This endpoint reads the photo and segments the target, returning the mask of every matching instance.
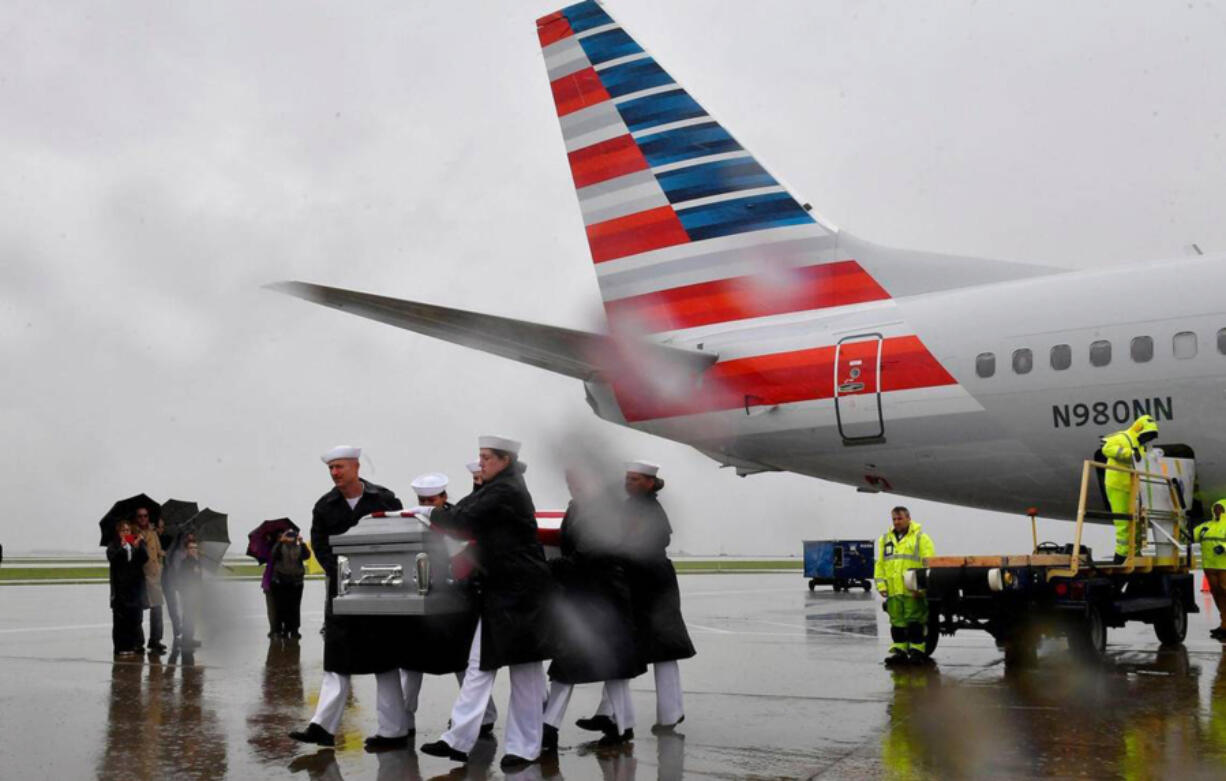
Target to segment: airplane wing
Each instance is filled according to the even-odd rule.
[[[268,289],[394,326],[582,380],[589,380],[601,375],[614,375],[627,365],[628,353],[636,355],[635,364],[665,365],[687,373],[699,374],[717,360],[717,354],[671,347],[633,338],[582,331],[297,281],[267,284]]]

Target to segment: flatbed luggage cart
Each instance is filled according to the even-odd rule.
[[[1025,556],[938,556],[925,560],[925,568],[908,573],[909,587],[926,590],[929,602],[928,646],[931,654],[940,634],[951,635],[960,630],[975,629],[989,632],[1004,651],[1006,666],[1028,665],[1035,662],[1041,636],[1067,636],[1071,652],[1087,661],[1099,661],[1105,653],[1108,628],[1139,620],[1152,625],[1162,645],[1178,645],[1185,639],[1188,613],[1198,612],[1194,599],[1193,560],[1186,508],[1190,504],[1191,482],[1170,475],[1163,464],[1162,473],[1121,468],[1092,461],[1085,461],[1073,544],[1038,543],[1034,514],[1031,518],[1034,552]],[[1131,555],[1120,564],[1092,560],[1091,552],[1080,543],[1086,517],[1114,521],[1116,515],[1086,508],[1088,487],[1097,469],[1130,473],[1133,513],[1128,517],[1130,540],[1138,523],[1154,529],[1157,555]],[[1160,503],[1152,498],[1159,493],[1166,494]],[[1148,491],[1149,501],[1142,501],[1141,491]]]
[[[866,592],[872,588],[874,563],[874,543],[870,540],[805,540],[803,544],[804,576],[809,579],[809,590],[813,591],[817,585],[831,585],[835,591],[849,591],[853,587],[860,587]]]

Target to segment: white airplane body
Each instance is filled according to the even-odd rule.
[[[1033,507],[1046,517],[1070,518],[1076,510],[1081,462],[1093,454],[1101,436],[1126,427],[1141,413],[1158,419],[1162,443],[1187,445],[1195,454],[1199,495],[1211,501],[1226,493],[1226,421],[1218,417],[1226,390],[1226,257],[1205,256],[1094,271],[1076,271],[890,249],[862,241],[813,216],[692,98],[596,2],[583,2],[538,20],[538,32],[612,335],[588,333],[303,283],[282,283],[278,288],[309,300],[581,379],[595,413],[607,420],[693,446],[741,474],[786,470],[859,487],[1017,514]]]

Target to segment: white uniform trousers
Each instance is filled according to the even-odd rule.
[[[378,722],[377,734],[386,737],[400,737],[408,733],[405,725],[405,711],[398,670],[376,674],[376,706]],[[324,671],[317,707],[311,720],[333,735],[337,733],[351,686],[350,675]]]
[[[602,708],[608,702],[608,713],[603,715],[611,716],[621,732],[634,728],[635,720],[628,679],[618,679],[605,682],[602,694]],[[557,728],[561,726],[573,692],[573,685],[555,681],[550,684],[549,699],[546,705],[544,723]]]
[[[316,710],[310,721],[314,723],[335,736],[339,728],[344,707],[350,691],[350,676],[331,672],[324,671]]]
[[[543,733],[542,707],[546,694],[546,680],[542,661],[509,666],[511,692],[505,737],[507,753],[531,760],[539,758]],[[481,623],[478,622],[470,651],[469,662],[461,688],[451,714],[451,728],[440,738],[454,749],[463,752],[470,752],[479,737],[479,731],[494,686],[496,671],[480,670]]]
[[[683,695],[678,661],[654,662],[652,666],[655,680],[657,699],[657,725],[672,726],[678,723],[684,714]],[[596,714],[613,717],[614,710],[607,681]]]
[[[406,718],[406,730],[416,730],[415,716],[424,675],[419,671],[400,669],[400,679],[403,692]],[[495,724],[497,719],[497,708],[491,697],[481,723],[482,727]],[[455,673],[458,682],[462,688],[465,675],[464,671]]]

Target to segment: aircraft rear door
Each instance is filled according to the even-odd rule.
[[[845,445],[866,444],[884,441],[884,426],[880,393],[881,353],[882,337],[880,333],[850,335],[840,339],[836,346],[834,377],[834,393],[836,418],[840,435]]]

